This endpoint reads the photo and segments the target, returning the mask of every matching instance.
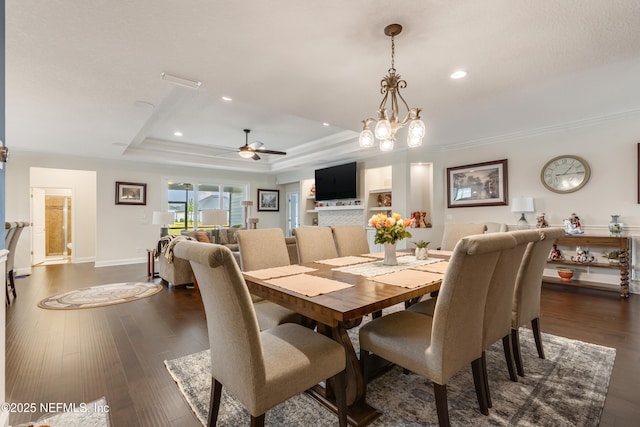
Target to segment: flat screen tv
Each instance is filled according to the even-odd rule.
[[[320,169],[315,170],[315,197],[317,201],[341,199],[352,199],[357,198],[357,171],[356,162]]]

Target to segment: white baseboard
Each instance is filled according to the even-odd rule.
[[[137,264],[146,263],[147,261],[146,256],[141,258],[134,258],[117,260],[113,260],[96,262],[95,265],[97,267],[102,267],[117,266],[124,265]]]

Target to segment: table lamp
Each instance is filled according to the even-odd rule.
[[[256,229],[257,227],[257,223],[259,222],[259,218],[248,218],[248,222],[249,226],[248,229]]]
[[[175,211],[169,211],[165,212],[161,211],[153,211],[152,224],[155,225],[161,225],[160,233],[160,237],[164,237],[164,236],[168,235],[168,224],[172,224],[175,219]]]
[[[521,213],[521,216],[517,224],[517,229],[522,230],[528,229],[529,225],[525,217],[525,213],[530,213],[535,211],[534,204],[534,199],[531,197],[522,197],[518,198],[513,198],[511,201],[511,208],[512,212],[517,213]]]
[[[201,211],[201,221],[203,226],[207,225],[216,226],[216,243],[220,242],[219,241],[219,232],[220,226],[227,225],[227,211],[223,209],[207,209]]]
[[[253,201],[249,200],[245,200],[241,202],[241,204],[244,208],[244,227],[248,229],[249,227],[249,220],[248,215],[249,207],[253,205]]]

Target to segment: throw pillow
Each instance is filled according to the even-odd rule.
[[[219,238],[218,236],[219,241],[218,243],[222,245],[225,245],[229,243],[227,236],[227,229],[221,228],[219,231]]]
[[[196,234],[196,238],[199,242],[210,243],[211,243],[208,233],[205,231],[197,231]]]

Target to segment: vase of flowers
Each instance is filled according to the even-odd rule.
[[[412,237],[408,229],[412,224],[414,220],[410,218],[403,218],[399,213],[393,213],[391,216],[381,213],[371,216],[367,225],[376,229],[375,240],[375,244],[384,244],[385,256],[383,262],[384,265],[397,265],[396,250],[396,244],[398,240]]]

